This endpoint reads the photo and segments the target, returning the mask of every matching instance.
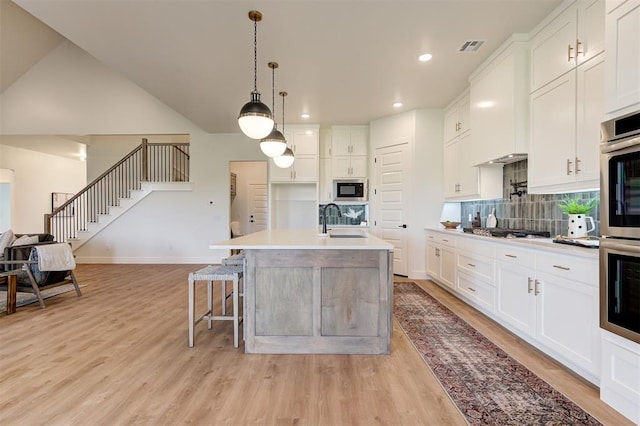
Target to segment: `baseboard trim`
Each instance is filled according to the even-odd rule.
[[[81,256],[77,256],[75,260],[77,264],[219,264],[223,258],[218,256],[204,257],[188,257],[184,258],[164,257],[113,257]]]

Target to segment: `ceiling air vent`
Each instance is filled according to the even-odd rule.
[[[485,43],[486,40],[467,40],[462,44],[458,50],[460,52],[475,52],[479,50],[481,46]]]

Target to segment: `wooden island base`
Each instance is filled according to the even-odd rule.
[[[245,333],[245,353],[312,354],[389,354],[392,327],[392,254],[389,250],[355,249],[247,249],[246,254],[244,331]]]

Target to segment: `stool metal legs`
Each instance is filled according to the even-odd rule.
[[[234,339],[234,347],[239,347],[239,324],[242,319],[239,314],[239,307],[240,287],[239,283],[240,279],[243,275],[243,266],[235,267],[232,274],[228,272],[223,274],[223,270],[215,269],[215,267],[210,266],[199,271],[189,274],[188,285],[188,313],[189,317],[188,332],[188,341],[189,347],[194,347],[194,341],[195,325],[205,318],[207,321],[207,328],[212,330],[212,324],[214,320],[226,320],[233,321]],[[196,319],[195,306],[195,285],[196,281],[207,281],[207,311]],[[220,281],[222,289],[222,315],[213,315],[213,281]],[[227,281],[232,281],[233,285],[232,295],[233,315],[226,315]]]

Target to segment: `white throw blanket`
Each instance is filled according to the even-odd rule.
[[[66,271],[75,269],[76,264],[70,245],[66,243],[56,243],[36,246],[38,257],[38,268],[42,271]]]

